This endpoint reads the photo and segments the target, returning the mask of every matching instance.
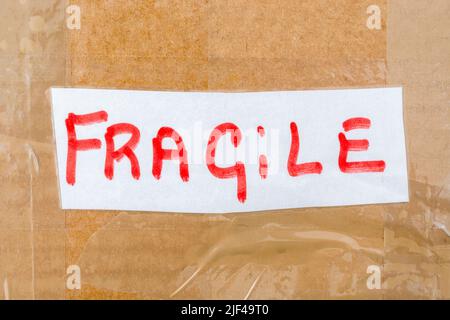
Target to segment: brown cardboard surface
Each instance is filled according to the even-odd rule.
[[[0,298],[104,299],[229,298],[241,299],[368,298],[381,299],[404,298],[450,298],[450,181],[449,36],[450,3],[446,0],[420,1],[403,0],[379,1],[252,1],[129,1],[73,0],[81,9],[81,30],[69,30],[65,25],[67,0],[24,1],[5,0],[2,4],[0,27],[0,197],[0,285]],[[107,87],[158,90],[211,90],[232,91],[364,87],[399,85],[404,87],[404,110],[408,155],[410,202],[406,204],[287,210],[244,214],[210,215],[83,211],[60,210],[49,103],[44,92],[51,86]],[[369,290],[366,286],[368,265],[379,265],[382,272],[382,289]],[[368,30],[366,8],[372,4],[381,7],[382,30]],[[66,289],[66,267],[77,264],[81,270],[81,290]]]

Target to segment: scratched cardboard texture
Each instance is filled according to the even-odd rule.
[[[2,0],[0,14],[0,281],[0,298],[21,299],[91,299],[228,298],[245,299],[365,298],[382,299],[405,298],[450,298],[450,115],[449,100],[450,50],[449,1],[372,1],[201,1],[71,1],[81,7],[81,30],[70,30],[65,27],[67,1]],[[402,85],[404,89],[404,109],[408,154],[410,203],[314,209],[298,209],[245,214],[208,215],[85,211],[62,211],[59,202],[49,101],[45,93],[50,86],[102,87],[165,90],[213,90],[230,91],[360,87]],[[73,263],[81,267],[81,290],[67,290],[66,285],[66,268]],[[366,268],[374,264],[382,267],[382,289],[368,291]],[[382,30],[368,30],[366,8],[371,4],[379,5],[382,17]]]

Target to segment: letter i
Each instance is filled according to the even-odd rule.
[[[266,155],[263,154],[259,156],[259,173],[262,179],[266,179],[267,177],[268,168],[268,164]],[[265,131],[263,127],[262,126],[258,126],[257,129],[258,133],[261,138],[264,137],[265,133]]]

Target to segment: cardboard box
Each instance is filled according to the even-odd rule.
[[[450,130],[449,87],[450,63],[449,24],[450,4],[447,0],[419,1],[404,0],[276,1],[208,1],[204,0],[104,1],[24,1],[6,0],[1,3],[0,38],[0,221],[0,297],[14,299],[184,299],[271,299],[450,298]],[[398,86],[404,87],[404,107],[409,173],[410,202],[406,204],[287,210],[244,214],[207,215],[104,211],[64,211],[60,209],[55,162],[55,150],[47,89],[52,86],[146,89],[150,90],[245,91]],[[381,273],[381,289],[374,288],[369,278],[378,266]],[[74,265],[80,267],[81,289],[71,284]],[[372,19],[378,9],[381,20],[379,27]],[[76,22],[77,9],[74,5],[80,9],[80,29]]]

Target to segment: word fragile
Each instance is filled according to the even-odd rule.
[[[131,176],[139,181],[141,173],[141,165],[134,151],[140,140],[141,136],[139,128],[130,123],[117,123],[109,126],[104,135],[106,150],[104,166],[104,176],[111,181],[114,177],[114,164],[126,157],[129,161],[131,166]],[[205,157],[207,169],[215,177],[219,179],[230,179],[235,178],[237,182],[237,199],[244,204],[247,198],[247,189],[246,168],[244,162],[236,161],[233,166],[223,167],[216,165],[216,148],[220,139],[228,133],[232,136],[230,142],[234,148],[238,148],[242,139],[242,132],[238,126],[230,122],[226,122],[218,125],[212,130],[208,140]],[[369,141],[365,139],[351,140],[346,137],[345,132],[357,129],[369,129],[371,125],[370,119],[365,117],[356,117],[345,120],[342,124],[343,132],[337,132],[336,137],[339,143],[337,162],[342,173],[353,173],[384,172],[386,165],[384,160],[352,161],[347,160],[349,151],[364,151],[369,149]],[[152,175],[156,180],[160,180],[164,161],[178,161],[180,178],[184,182],[189,182],[189,173],[188,152],[181,136],[173,127],[161,126],[152,141],[153,154],[152,169]],[[77,139],[76,126],[85,126],[108,121],[108,114],[105,110],[86,114],[79,114],[69,113],[65,121],[68,140],[66,171],[66,182],[71,185],[76,184],[76,168],[77,152],[100,149],[103,143],[99,138]],[[297,124],[293,120],[290,124],[291,137],[289,154],[286,166],[287,171],[291,177],[312,174],[322,174],[323,166],[320,161],[308,162],[303,163],[299,162],[300,154],[300,136]],[[262,154],[259,157],[259,174],[262,179],[267,179],[268,161],[266,155]],[[122,134],[130,134],[129,140],[117,149],[114,138]],[[163,139],[170,139],[176,144],[176,149],[163,148]],[[257,132],[262,138],[265,134],[264,127],[258,125]]]

